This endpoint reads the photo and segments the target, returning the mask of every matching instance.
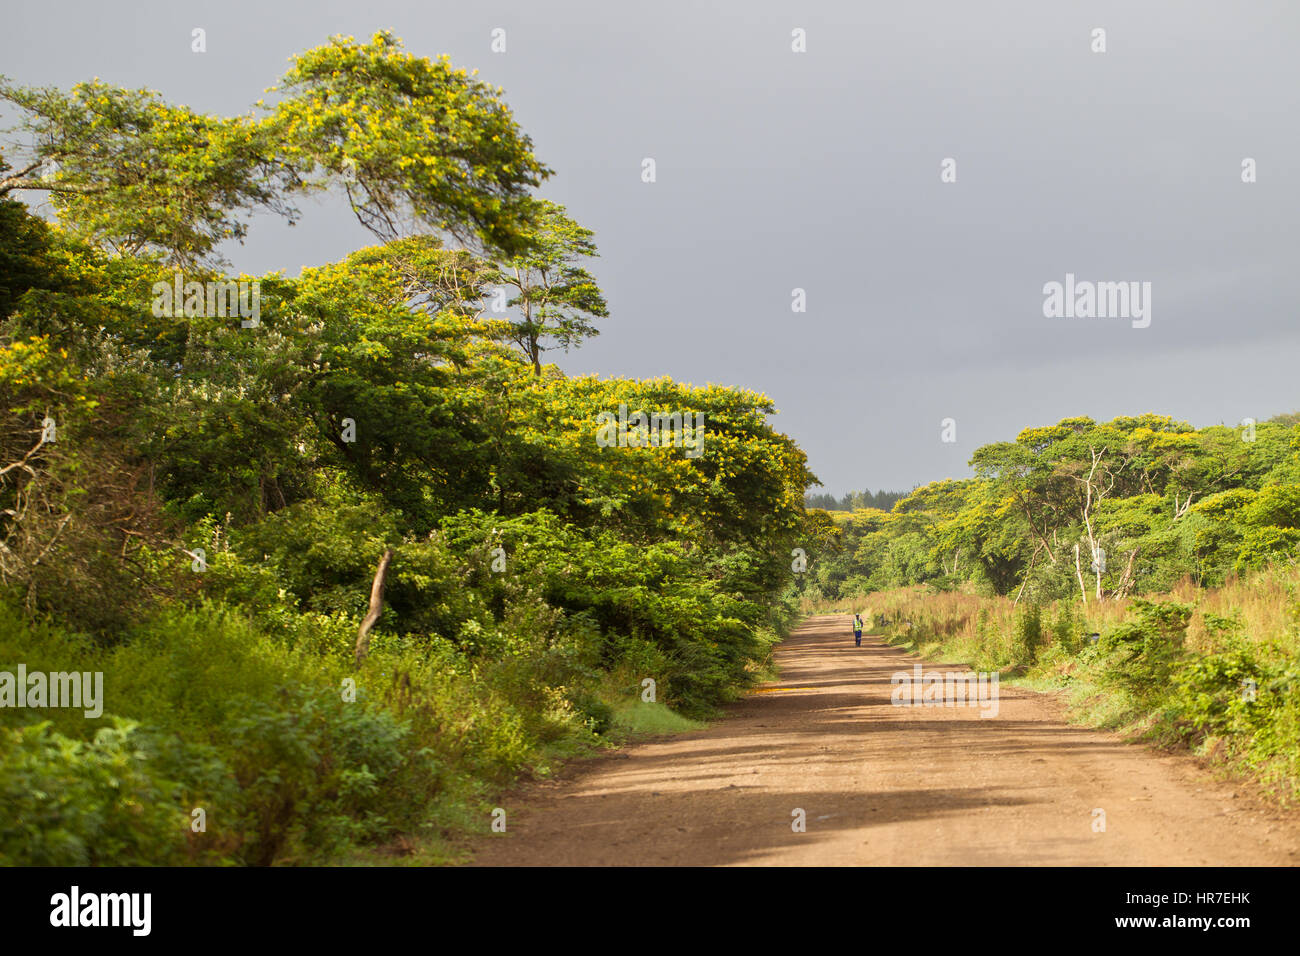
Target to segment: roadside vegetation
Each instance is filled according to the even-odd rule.
[[[0,163],[0,672],[103,673],[102,714],[11,699],[0,710],[0,864],[288,864],[387,858],[449,859],[459,835],[489,829],[493,796],[522,774],[547,774],[559,759],[635,733],[692,727],[765,673],[770,650],[796,615],[789,554],[803,534],[806,456],[768,424],[772,401],[742,388],[562,375],[547,353],[579,346],[611,312],[588,266],[597,254],[593,234],[533,191],[549,176],[497,91],[447,62],[409,55],[390,34],[364,42],[339,37],[296,58],[272,102],[242,117],[212,116],[94,81],[65,92],[0,83],[0,95],[23,118]],[[243,237],[251,210],[296,217],[294,200],[326,189],[344,196],[377,243],[293,277],[227,275],[220,244]],[[212,310],[211,286],[244,282],[241,307]],[[600,428],[627,406],[627,441],[601,441]],[[638,413],[665,414],[676,427],[653,443]],[[18,196],[52,204],[58,224],[34,216]],[[704,426],[682,432],[681,414]]]
[[[890,511],[814,512],[824,543],[801,594],[806,613],[865,611],[887,639],[923,654],[995,671],[1038,688],[1065,688],[1076,719],[1166,746],[1189,748],[1224,768],[1258,781],[1284,803],[1300,798],[1300,435],[1294,414],[1242,427],[1193,428],[1164,417],[1150,415],[1099,424],[1083,417],[1025,431],[1014,441],[985,446],[974,453],[975,479],[928,484],[896,503]]]

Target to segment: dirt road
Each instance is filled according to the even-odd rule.
[[[1300,814],[1268,808],[1241,786],[1218,781],[1188,756],[1166,756],[1108,734],[1068,726],[1060,703],[1047,695],[1001,686],[997,717],[981,718],[978,707],[891,706],[891,673],[912,669],[914,658],[868,635],[856,649],[844,616],[811,618],[776,652],[783,679],[763,687],[705,730],[630,746],[623,751],[573,763],[558,779],[523,786],[504,802],[509,832],[482,840],[474,863],[484,865],[1300,865]],[[795,810],[804,810],[806,832],[794,832]],[[965,670],[958,666],[926,662],[925,670]]]

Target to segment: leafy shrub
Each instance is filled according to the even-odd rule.
[[[1131,605],[1138,619],[1120,624],[1101,639],[1100,646],[1105,658],[1103,682],[1123,689],[1139,704],[1148,705],[1156,701],[1168,688],[1175,665],[1183,654],[1186,631],[1192,612],[1192,606],[1175,602],[1153,602],[1135,599]]]
[[[100,864],[128,865],[184,863],[188,818],[179,805],[178,785],[152,776],[136,724],[116,718],[110,727],[99,728],[91,741],[74,740],[53,731],[47,721],[20,729],[0,729],[0,865],[81,866]]]
[[[1073,603],[1069,601],[1059,601],[1056,606],[1056,613],[1048,629],[1053,643],[1067,654],[1075,654],[1085,642],[1082,632],[1085,623],[1081,616],[1075,612]]]
[[[1268,694],[1267,680],[1278,675],[1277,669],[1265,667],[1257,657],[1254,646],[1237,638],[1229,649],[1216,653],[1192,658],[1180,667],[1174,681],[1174,696],[1180,716],[1189,722],[1198,731],[1219,734],[1249,729],[1254,714],[1267,703],[1260,700],[1260,694]]]
[[[1038,649],[1042,642],[1042,626],[1041,609],[1035,604],[1030,603],[1021,605],[1017,610],[1013,625],[1012,658],[1015,664],[1028,666],[1033,663],[1037,656]]]
[[[250,864],[271,865],[287,850],[294,859],[324,858],[350,844],[372,841],[390,833],[396,825],[412,823],[410,814],[387,815],[397,810],[391,793],[408,793],[413,788],[398,778],[405,776],[427,777],[433,768],[428,753],[408,747],[409,727],[386,712],[372,710],[358,702],[344,702],[340,695],[294,684],[280,689],[272,701],[242,698],[236,708],[244,714],[229,725],[231,766],[239,787],[237,812],[241,830],[249,837],[240,855]]]

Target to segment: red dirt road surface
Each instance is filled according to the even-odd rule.
[[[1111,734],[1069,726],[1055,697],[1001,686],[997,717],[981,718],[979,707],[891,706],[891,674],[912,668],[917,659],[868,635],[856,649],[847,615],[810,618],[776,652],[782,680],[762,687],[706,729],[632,745],[620,751],[571,763],[557,779],[524,785],[503,801],[509,832],[484,838],[475,846],[475,865],[1300,865],[1300,813],[1269,808],[1244,785],[1221,782],[1189,756],[1164,755]],[[925,670],[966,671],[964,666],[926,663]],[[795,810],[804,810],[806,832],[794,832]]]

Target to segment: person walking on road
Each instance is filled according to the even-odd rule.
[[[861,645],[863,629],[863,621],[860,613],[855,613],[854,618],[854,626],[855,646],[860,647]]]

